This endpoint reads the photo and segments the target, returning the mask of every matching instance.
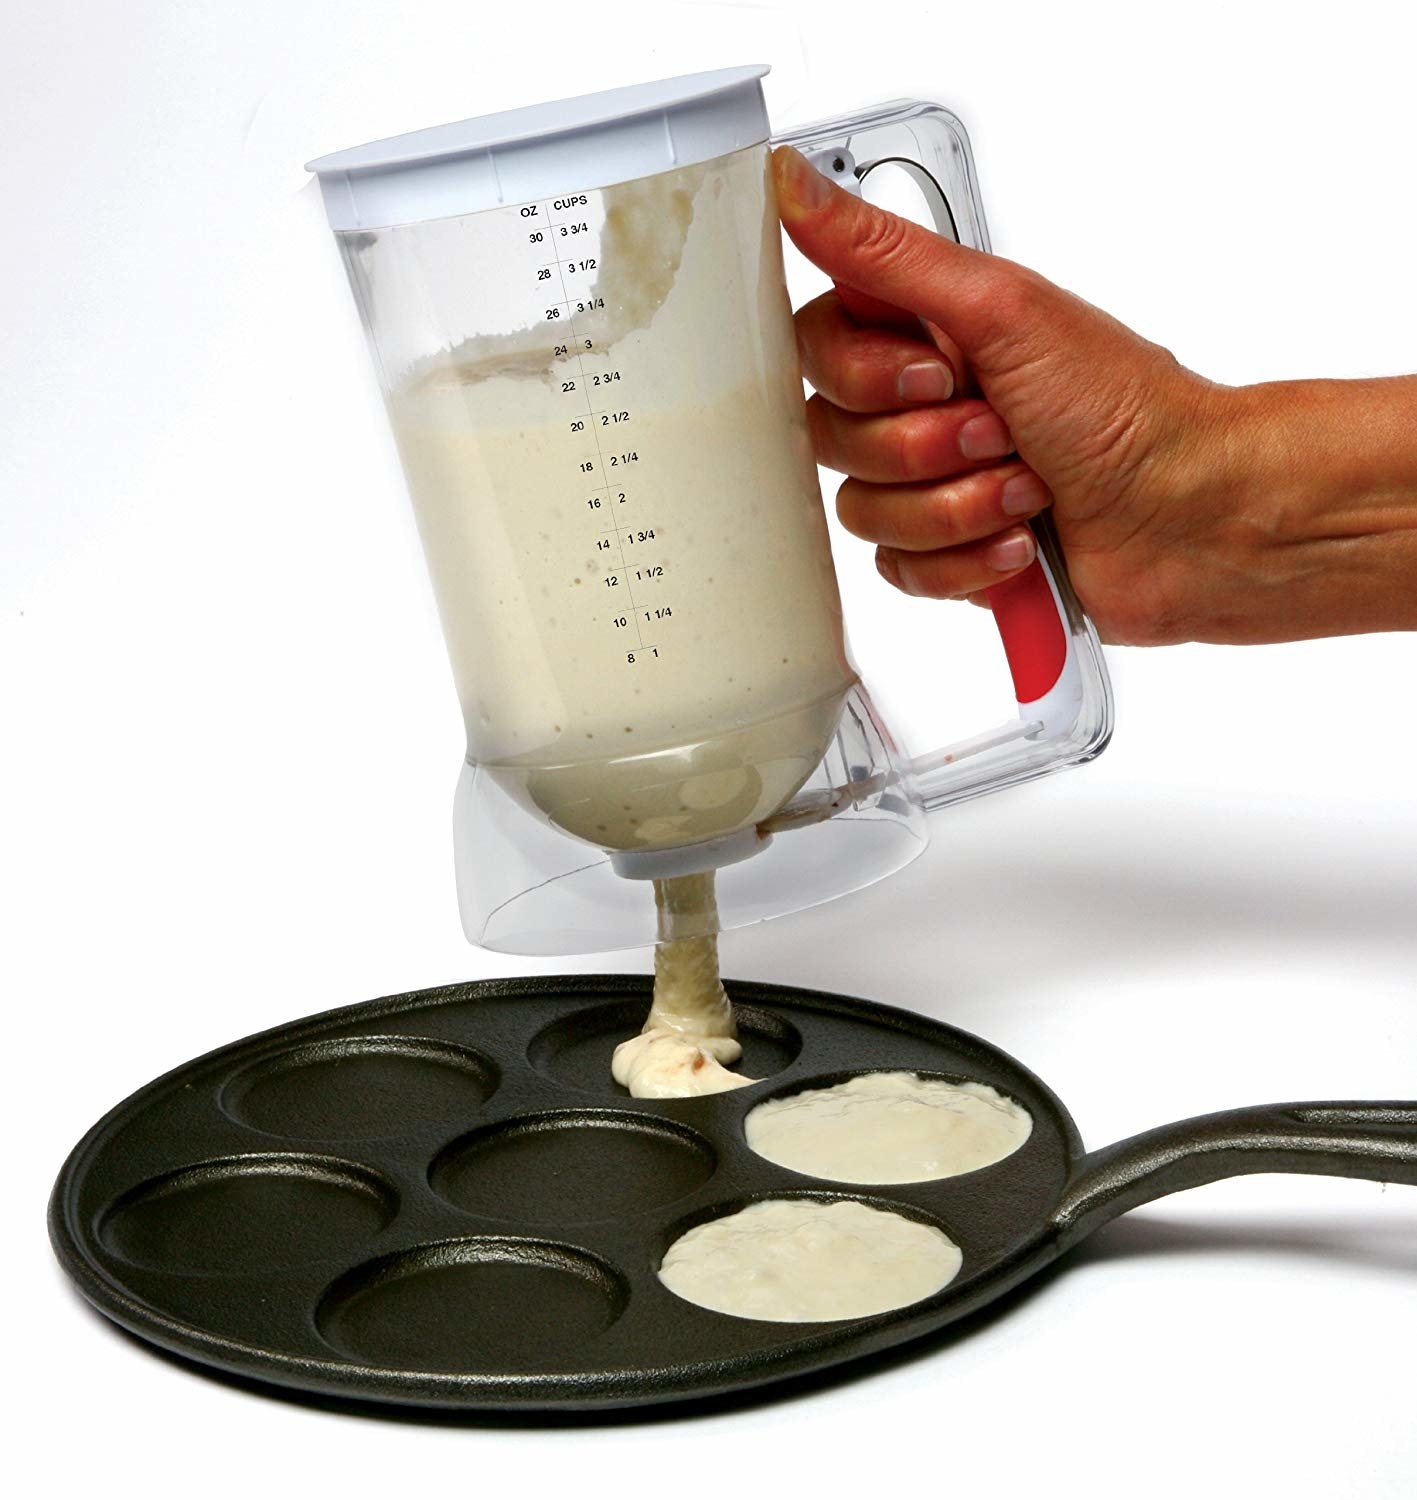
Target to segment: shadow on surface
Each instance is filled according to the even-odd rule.
[[[1391,1223],[1370,1217],[1276,1223],[1227,1219],[1177,1223],[1136,1215],[1105,1226],[1091,1239],[985,1307],[931,1335],[887,1351],[834,1365],[820,1372],[720,1396],[650,1406],[600,1410],[464,1411],[360,1401],[299,1391],[220,1371],[150,1344],[89,1309],[113,1335],[189,1373],[254,1396],[285,1401],[332,1414],[413,1425],[516,1430],[556,1430],[657,1424],[718,1416],[802,1400],[860,1379],[926,1361],[989,1331],[995,1323],[1046,1291],[1070,1261],[1095,1264],[1135,1257],[1199,1254],[1278,1254],[1305,1256],[1392,1272],[1417,1274],[1417,1248],[1409,1222]]]
[[[1170,1221],[1139,1215],[1128,1215],[1108,1224],[1072,1252],[1078,1262],[1096,1263],[1129,1258],[1205,1254],[1276,1254],[1306,1257],[1377,1270],[1417,1275],[1417,1241],[1410,1218],[1344,1217],[1279,1223],[1225,1219]]]
[[[1356,951],[1417,961],[1417,869],[1398,837],[1369,827],[1335,827],[1317,815],[1251,810],[1240,824],[1233,808],[1200,805],[1164,811],[1148,806],[1142,828],[1135,805],[1043,800],[1024,791],[1000,815],[961,809],[952,825],[953,843],[932,847],[909,871],[852,897],[850,921],[869,941],[840,941],[846,907],[829,906],[800,914],[787,929],[772,923],[727,934],[722,944],[727,972],[849,993],[909,1006],[975,1030],[1005,1002],[1033,992],[1040,973],[1053,980],[1154,972],[1161,963],[1183,970],[1228,949],[1273,954],[1282,967],[1301,953]],[[1027,846],[1020,845],[1023,814],[1046,806],[1048,815],[1029,825]]]

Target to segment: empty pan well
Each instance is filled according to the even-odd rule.
[[[714,1172],[716,1160],[712,1147],[697,1132],[663,1119],[625,1112],[566,1111],[521,1118],[471,1133],[448,1146],[435,1161],[429,1176],[435,1191],[455,1206],[485,1216],[531,1222],[578,1224],[631,1215],[677,1201],[700,1187]]]
[[[315,1320],[322,1336],[334,1349],[359,1362],[398,1369],[449,1373],[526,1369],[584,1357],[584,1346],[617,1320],[629,1294],[619,1273],[593,1256],[569,1246],[539,1240],[472,1238],[433,1244],[367,1264],[342,1277],[323,1297]]]
[[[396,1212],[397,1196],[390,1186],[363,1168],[325,1158],[291,1155],[236,1157],[199,1164],[149,1180],[122,1197],[101,1219],[98,1236],[108,1252],[133,1265],[173,1273],[257,1274],[340,1256],[344,1257],[385,1228]]]
[[[245,1068],[229,1082],[222,1094],[222,1107],[233,1119],[267,1133],[307,1140],[354,1140],[383,1138],[456,1125],[476,1116],[497,1086],[499,1071],[493,1062],[476,1051],[437,1040],[413,1037],[370,1036],[328,1040],[292,1049]]]

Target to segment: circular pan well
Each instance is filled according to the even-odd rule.
[[[321,1041],[281,1052],[241,1070],[223,1088],[222,1109],[236,1121],[268,1134],[303,1140],[365,1140],[387,1138],[455,1125],[478,1113],[499,1084],[497,1064],[473,1049],[427,1038],[394,1036],[360,1036]]]
[[[470,1238],[436,1243],[371,1262],[341,1277],[323,1296],[315,1318],[321,1335],[332,1348],[357,1361],[395,1369],[449,1373],[529,1369],[583,1356],[584,1346],[615,1323],[629,1295],[621,1274],[606,1263],[572,1246],[530,1239]]]
[[[366,1169],[327,1158],[296,1155],[259,1155],[212,1160],[150,1179],[120,1197],[101,1219],[97,1234],[106,1251],[129,1264],[170,1274],[257,1274],[347,1255],[385,1228],[394,1216],[398,1202],[394,1189]]]
[[[757,1322],[799,1324],[842,1322],[875,1317],[921,1304],[944,1290],[960,1273],[964,1256],[956,1240],[930,1216],[905,1204],[850,1195],[789,1192],[718,1205],[686,1222],[670,1237],[657,1271],[660,1282],[678,1298],[720,1315]]]
[[[1025,1147],[1033,1131],[1033,1115],[1018,1099],[989,1083],[927,1070],[877,1068],[815,1077],[782,1089],[754,1104],[744,1119],[744,1136],[750,1151],[768,1163],[816,1180],[861,1187],[886,1187],[941,1182],[990,1169]],[[889,1080],[880,1091],[870,1091],[870,1080]]]
[[[626,1217],[678,1201],[699,1188],[715,1171],[716,1155],[709,1143],[693,1129],[659,1117],[627,1112],[572,1110],[522,1117],[475,1131],[451,1143],[436,1159],[429,1173],[433,1189],[456,1207],[490,1218],[573,1225]]]
[[[645,999],[621,1001],[575,1012],[549,1024],[534,1036],[526,1052],[533,1067],[556,1081],[584,1091],[622,1098],[629,1093],[611,1078],[611,1059],[616,1045],[641,1032],[649,1006],[648,991]],[[753,1004],[740,1002],[734,993],[734,1011],[744,1055],[731,1069],[761,1082],[787,1069],[799,1055],[803,1041],[795,1026],[781,1016]]]

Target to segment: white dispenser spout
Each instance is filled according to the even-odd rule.
[[[764,850],[771,844],[773,835],[754,828],[748,828],[728,836],[696,843],[653,850],[633,851],[615,851],[610,854],[611,865],[617,875],[631,880],[651,880],[705,873],[741,862]]]

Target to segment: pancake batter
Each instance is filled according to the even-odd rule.
[[[729,836],[778,813],[827,752],[856,675],[846,655],[840,603],[807,425],[793,324],[781,277],[781,235],[762,152],[748,151],[585,195],[572,220],[595,253],[536,265],[543,252],[524,245],[528,312],[554,312],[518,329],[499,277],[458,282],[445,316],[489,329],[402,366],[391,351],[387,398],[462,703],[469,757],[492,784],[551,825],[601,850],[659,849]],[[426,266],[464,264],[478,216],[436,230],[423,222],[381,279],[350,250],[357,291],[393,325],[403,296],[410,330],[444,316],[443,290]],[[553,277],[555,292],[534,290],[540,271]],[[398,245],[399,227],[380,234]]]
[[[746,1138],[750,1147],[766,1160],[807,1175],[850,1184],[890,1184],[936,1180],[977,1170],[1011,1155],[1030,1137],[1032,1117],[1016,1102],[986,1084],[925,1078],[909,1072],[866,1073],[834,1086],[801,1092],[760,1104],[746,1118]]]
[[[654,1001],[641,1034],[617,1046],[612,1059],[612,1076],[635,1097],[662,1098],[708,1094],[739,1088],[757,1081],[724,1067],[742,1057],[731,1005],[720,981],[716,937],[718,922],[713,872],[709,872],[654,881],[659,939],[655,954]]]
[[[739,1212],[690,1229],[668,1249],[658,1274],[662,1282],[677,1295],[704,1308],[736,1316],[774,1322],[815,1322],[869,1316],[911,1304],[934,1293],[954,1279],[962,1262],[961,1252],[941,1230],[891,1212],[848,1201],[822,1203],[802,1198],[755,1202]]]

